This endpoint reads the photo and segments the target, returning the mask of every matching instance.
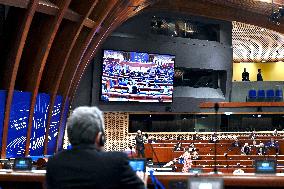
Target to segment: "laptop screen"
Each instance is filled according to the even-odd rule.
[[[276,173],[276,162],[273,158],[272,160],[255,160],[255,172],[257,173],[274,174]]]
[[[142,159],[129,159],[129,164],[132,168],[133,170],[137,172],[137,171],[141,171],[146,172],[146,159],[140,158]]]
[[[202,170],[201,168],[190,168],[189,171],[189,173],[199,174],[204,172]]]
[[[15,158],[13,168],[13,170],[31,170],[32,168],[32,159],[30,158]]]
[[[223,179],[219,178],[189,178],[188,183],[188,189],[223,189],[224,182]]]

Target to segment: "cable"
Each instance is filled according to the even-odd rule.
[[[155,189],[160,189],[158,188],[162,189],[166,189],[165,188],[162,183],[158,180],[156,178],[154,175],[154,170],[152,169],[149,171],[152,182],[154,185]]]

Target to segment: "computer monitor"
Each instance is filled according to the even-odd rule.
[[[255,164],[255,173],[260,174],[275,174],[276,172],[276,160],[272,159],[268,160],[255,160],[254,166]]]
[[[191,168],[188,170],[189,172],[190,173],[198,174],[203,173],[203,170],[200,168]]]
[[[200,177],[196,178],[189,178],[188,183],[188,188],[186,189],[223,189],[224,183],[223,179],[219,178],[203,178]]]
[[[133,170],[137,172],[142,172],[140,171],[145,172],[146,172],[146,159],[140,158],[137,158],[133,159],[129,159],[129,164],[132,168]]]
[[[32,159],[30,158],[23,157],[25,158],[15,158],[13,168],[13,170],[24,170],[22,171],[31,170],[32,168]]]

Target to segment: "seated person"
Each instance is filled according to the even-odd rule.
[[[62,151],[50,157],[47,164],[46,179],[47,189],[79,188],[91,188],[102,189],[113,188],[111,189],[127,188],[144,189],[145,187],[142,181],[132,169],[128,161],[127,155],[122,152],[105,152],[103,148],[105,143],[104,126],[103,114],[97,107],[84,107],[79,107],[74,110],[68,119],[67,124],[67,131],[69,140],[72,146],[72,149]]]
[[[273,139],[275,138],[271,138],[270,141],[265,144],[265,147],[270,148],[275,148],[276,152],[276,154],[279,154],[279,143],[278,142]]]
[[[242,149],[243,150],[241,150],[244,155],[249,155],[251,151],[251,149],[249,145],[247,144],[249,143],[245,143]]]
[[[219,141],[216,133],[215,132],[212,136],[211,134],[211,137],[209,141],[209,143],[218,143]]]
[[[192,152],[192,158],[193,160],[197,160],[201,159],[199,156],[198,151],[197,153],[197,149],[194,149]]]
[[[234,139],[236,140],[231,144],[231,147],[241,147],[241,143],[240,143],[238,138]]]
[[[195,148],[195,147],[194,143],[192,143],[189,145],[190,151],[198,150]]]
[[[257,136],[255,131],[252,131],[249,136],[250,139],[252,140],[256,139]]]
[[[151,143],[156,143],[156,138],[153,137],[155,136],[149,136],[148,139],[148,141],[146,142]]]
[[[197,132],[192,136],[192,140],[202,140],[198,133]]]
[[[183,140],[183,137],[180,135],[178,135],[177,138],[177,140]]]
[[[257,141],[255,140],[253,140],[251,147],[259,147],[259,145],[257,145]]]
[[[181,142],[177,142],[174,147],[174,151],[183,151],[182,143]]]
[[[266,155],[267,151],[267,149],[264,144],[265,143],[261,143],[260,142],[259,147],[257,151],[257,155]]]

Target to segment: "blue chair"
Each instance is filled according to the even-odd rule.
[[[274,101],[275,97],[274,90],[270,89],[266,91],[266,100],[269,101]]]
[[[257,93],[256,90],[252,90],[254,89],[250,90],[249,89],[248,96],[248,101],[256,101],[257,97]]]
[[[283,101],[283,91],[280,89],[276,89],[275,92],[275,101]]]
[[[260,101],[264,101],[265,99],[265,90],[261,90],[263,89],[257,91],[257,100]]]

